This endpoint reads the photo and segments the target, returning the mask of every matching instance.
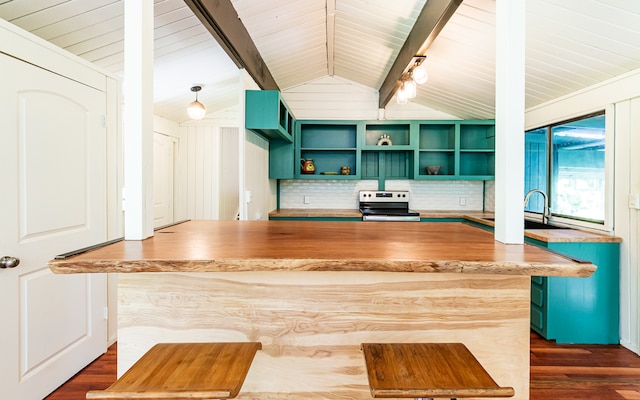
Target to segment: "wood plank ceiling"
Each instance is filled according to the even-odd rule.
[[[426,0],[231,0],[281,90],[287,90],[317,79],[332,75],[378,90]],[[526,106],[531,107],[640,68],[640,1],[618,0],[527,0]],[[495,0],[464,0],[428,51],[426,65],[430,78],[426,85],[420,87],[414,103],[463,118],[494,118],[495,46]],[[200,82],[206,86],[199,96],[211,112],[238,104],[238,70],[181,0],[155,0],[155,113],[178,122],[186,121],[185,105],[192,100],[191,85]],[[116,74],[122,74],[123,56],[123,0],[0,0],[0,17],[11,22]]]

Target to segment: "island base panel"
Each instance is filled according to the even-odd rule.
[[[260,341],[264,346],[256,356],[237,399],[371,399],[364,360],[360,345],[366,342],[460,342],[465,344],[499,385],[515,387],[515,399],[529,399],[529,276],[440,273],[331,272],[280,272],[160,273],[118,274],[119,316],[118,341],[118,375],[122,374],[154,344],[164,342],[214,342]]]

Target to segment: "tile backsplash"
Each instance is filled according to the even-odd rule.
[[[403,180],[387,180],[385,190],[408,190],[411,195],[410,208],[417,210],[455,210],[478,211],[493,209],[494,181],[429,181]],[[378,186],[378,180],[281,180],[280,185],[280,209],[293,208],[358,209],[358,191],[363,190],[376,190]],[[305,197],[309,198],[309,204],[304,204]]]

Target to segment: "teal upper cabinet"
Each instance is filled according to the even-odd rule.
[[[416,179],[431,179],[488,180],[492,180],[495,176],[495,125],[493,120],[465,120],[461,121],[420,121],[418,127],[418,144],[416,162]]]
[[[294,167],[293,177],[300,179],[377,179],[383,188],[385,180],[395,179],[448,180],[493,180],[495,173],[495,129],[493,120],[406,121],[402,120],[367,121],[300,120],[295,123],[295,152],[290,160],[287,156],[288,148],[277,155],[278,163],[272,165],[271,178],[288,179],[292,177],[290,168]],[[303,161],[313,160],[315,171],[310,174],[300,168]],[[275,176],[276,166],[281,170]],[[348,174],[343,176],[344,166]]]
[[[384,121],[362,121],[360,142],[362,151],[361,158],[361,179],[376,179],[380,181],[398,179],[413,179],[413,157],[416,139],[414,134],[415,123],[408,121],[388,120]]]
[[[245,127],[259,134],[270,141],[284,141],[292,144],[295,126],[295,118],[282,98],[280,92],[276,90],[247,90],[245,93]]]
[[[297,138],[295,142],[296,154],[296,160],[301,164],[296,167],[296,177],[306,179],[360,179],[360,151],[358,147],[358,123],[353,121],[298,121],[296,128]],[[315,171],[306,173],[301,168],[302,162],[313,160]]]
[[[493,179],[495,175],[495,125],[493,121],[484,124],[479,121],[465,121],[460,123],[460,169],[459,174],[462,178],[487,179]]]
[[[412,145],[413,141],[411,135],[411,121],[371,121],[363,123],[364,127],[363,131],[364,136],[361,140],[363,150],[388,150],[392,151],[399,150],[413,150]]]
[[[457,174],[456,161],[458,158],[456,152],[458,145],[459,124],[451,122],[442,121],[431,123],[420,123],[418,129],[418,142],[416,174],[416,179],[453,179]]]

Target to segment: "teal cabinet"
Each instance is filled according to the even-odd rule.
[[[451,122],[435,121],[432,123],[423,123],[419,124],[418,133],[418,153],[416,171],[416,179],[448,180],[455,178],[457,170],[456,166],[458,158],[456,155],[456,150],[459,146],[459,124]]]
[[[491,180],[495,178],[495,124],[493,120],[467,120],[463,121],[420,121],[418,128],[418,145],[415,170],[416,174],[415,179],[444,180],[456,179],[461,180]]]
[[[386,150],[392,151],[405,150],[413,150],[415,146],[413,146],[414,141],[413,134],[414,124],[409,121],[397,121],[388,120],[384,121],[367,121],[363,122],[363,128],[361,131],[363,134],[360,139],[362,149],[375,151]]]
[[[489,123],[483,123],[480,121],[465,121],[460,123],[460,147],[459,176],[463,179],[494,179],[495,173],[495,125],[493,122]]]
[[[294,179],[294,146],[295,118],[282,98],[280,92],[275,90],[246,90],[245,95],[245,128],[251,130],[269,141],[269,178],[274,179]]]
[[[414,151],[386,149],[384,150],[370,150],[362,151],[362,167],[362,179],[376,179],[382,182],[385,180],[404,179],[413,179],[413,159]],[[385,186],[381,185],[381,189]]]
[[[409,121],[402,121],[388,120],[386,121],[363,121],[362,126],[360,140],[362,152],[361,175],[363,179],[371,179],[378,180],[380,189],[384,189],[384,181],[396,179],[414,179],[414,157],[416,137],[415,132],[415,122]]]
[[[352,121],[298,121],[296,124],[295,157],[295,177],[302,179],[360,179],[360,150],[358,146],[358,122]],[[303,174],[300,167],[301,160],[309,160],[313,160],[315,168],[314,174]],[[351,173],[347,175],[341,175],[341,167],[349,167]]]
[[[368,121],[296,121],[296,160],[312,158],[316,166],[316,174],[301,174],[297,165],[295,177],[305,179],[374,179],[379,181],[379,187],[384,189],[384,181],[392,179],[457,180],[493,180],[495,173],[495,126],[493,120],[437,121],[402,121],[398,120]],[[342,166],[350,166],[351,176],[336,176]]]
[[[249,129],[264,137],[269,141],[276,140],[292,143],[293,139],[295,126],[295,118],[282,98],[280,92],[276,90],[247,90],[245,93],[245,128]]]
[[[375,179],[379,181],[379,187],[384,189],[384,181],[391,179],[458,180],[492,180],[495,174],[495,129],[493,120],[434,121],[377,120],[373,121],[313,120],[297,121],[277,90],[248,90],[246,94],[246,106],[245,127],[266,138],[270,143],[270,166],[269,175],[271,179]],[[312,159],[315,166],[315,174],[303,174],[299,164],[304,160]],[[341,167],[349,167],[351,174],[341,175]]]
[[[597,270],[589,278],[547,277],[531,277],[531,328],[548,340],[555,340],[560,343],[599,344],[619,344],[619,243],[571,242],[547,243],[527,238],[527,242],[552,250],[567,256],[589,261],[597,266]]]

